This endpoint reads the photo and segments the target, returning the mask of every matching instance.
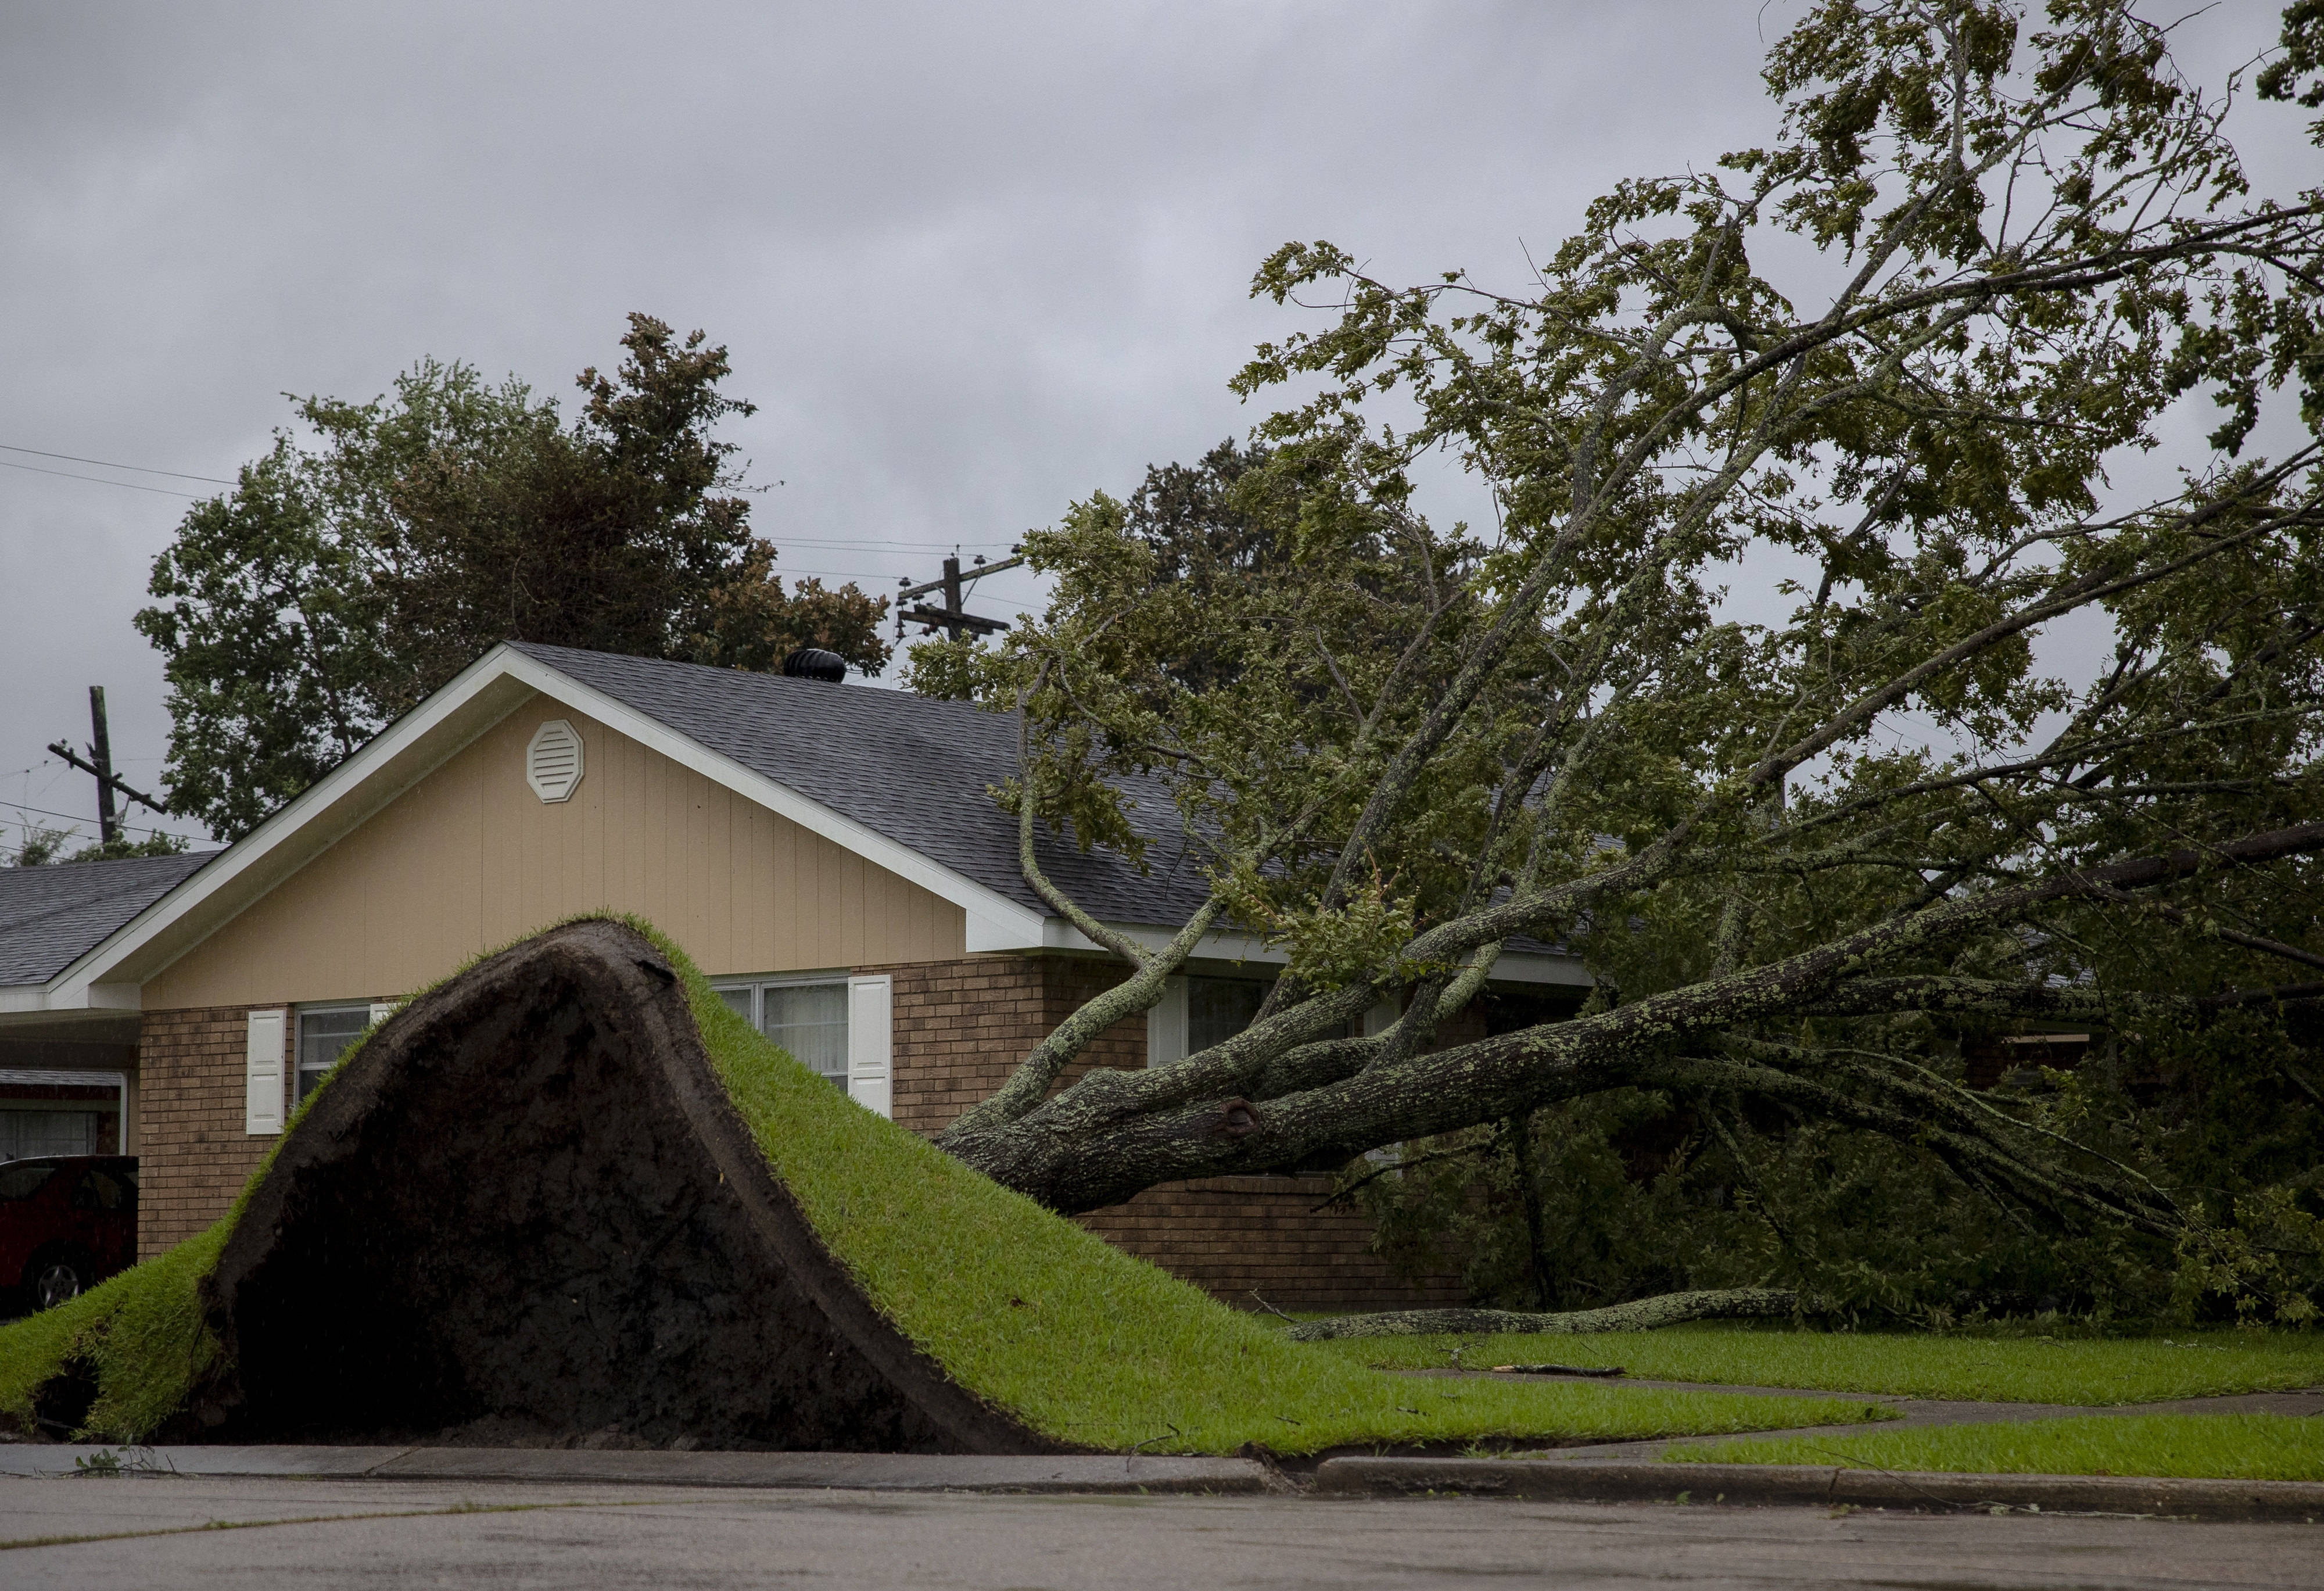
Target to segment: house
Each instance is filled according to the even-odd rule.
[[[995,1087],[1044,1031],[1123,969],[1042,904],[1019,873],[1016,828],[990,793],[1015,771],[1014,717],[900,692],[512,643],[493,650],[229,849],[203,856],[44,869],[41,884],[0,887],[0,1059],[8,1077],[70,1073],[115,1080],[117,1142],[142,1158],[141,1253],[155,1254],[221,1217],[300,1098],[374,1016],[476,955],[572,913],[636,911],[678,939],[736,1010],[865,1106],[931,1134]],[[1222,1297],[1314,1307],[1373,1307],[1415,1300],[1368,1251],[1364,1219],[1345,1208],[1315,1211],[1328,1184],[1313,1177],[1224,1178],[1153,1189],[1086,1224]],[[1231,930],[1207,939],[1159,1008],[1104,1035],[1087,1064],[1162,1065],[1240,1028],[1282,957]],[[1043,866],[1098,918],[1160,941],[1192,912],[1204,892],[1193,861],[1158,829],[1144,871],[1115,854],[1045,837]],[[1496,994],[1526,1013],[1577,999],[1587,976],[1573,958],[1539,946],[1503,956]],[[49,911],[11,915],[9,887],[48,893]]]
[[[0,869],[0,1161],[32,1155],[116,1153],[134,1139],[139,1020],[137,1012],[89,1008],[48,1017],[42,991],[48,982],[195,872],[214,852],[66,865]]]

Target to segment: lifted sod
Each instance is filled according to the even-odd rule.
[[[503,1445],[577,1443],[988,1452],[1225,1452],[1254,1441],[1287,1454],[1360,1444],[1565,1440],[1727,1432],[1864,1420],[1862,1404],[1601,1387],[1414,1383],[1296,1345],[1005,1189],[850,1102],[734,1018],[674,948],[627,925],[595,919],[567,925],[482,962],[410,1004],[354,1050],[305,1108],[222,1227],[56,1310],[0,1331],[0,1408],[22,1426],[107,1439],[419,1439]]]

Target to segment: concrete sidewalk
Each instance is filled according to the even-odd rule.
[[[323,1446],[217,1446],[112,1447],[0,1444],[0,1475],[29,1477],[86,1476],[94,1464],[100,1474],[304,1479],[630,1484],[700,1487],[1099,1494],[1251,1494],[1286,1487],[1265,1466],[1242,1458],[1163,1456],[973,1457],[893,1454]]]
[[[1305,1480],[1248,1458],[1157,1456],[982,1457],[878,1454],[698,1452],[392,1447],[176,1447],[117,1448],[19,1445],[0,1447],[0,1476],[35,1479],[163,1478],[713,1488],[742,1490],[1113,1495],[1480,1496],[1544,1501],[1843,1505],[1909,1511],[2073,1512],[2185,1519],[2316,1522],[2324,1519],[2324,1484],[2022,1475],[1907,1474],[1844,1466],[1672,1464],[1623,1457],[1574,1459],[1559,1453],[1521,1457],[1339,1457],[1325,1458]]]

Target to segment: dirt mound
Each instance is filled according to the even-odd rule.
[[[189,1423],[209,1439],[475,1442],[998,1453],[1064,1449],[963,1388],[881,1316],[802,1215],[717,1079],[673,967],[643,936],[599,920],[561,927],[480,964],[401,1010],[347,1059],[285,1140],[200,1290],[208,1323],[225,1348],[218,1373],[197,1392]]]

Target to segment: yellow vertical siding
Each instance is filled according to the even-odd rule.
[[[146,1010],[373,997],[410,991],[440,978],[469,957],[570,913],[602,908],[635,911],[657,923],[712,973],[750,973],[959,957],[966,952],[963,910],[586,717],[542,698],[512,714],[143,986]],[[567,719],[584,738],[584,778],[567,802],[543,804],[524,781],[525,745],[544,719]]]

